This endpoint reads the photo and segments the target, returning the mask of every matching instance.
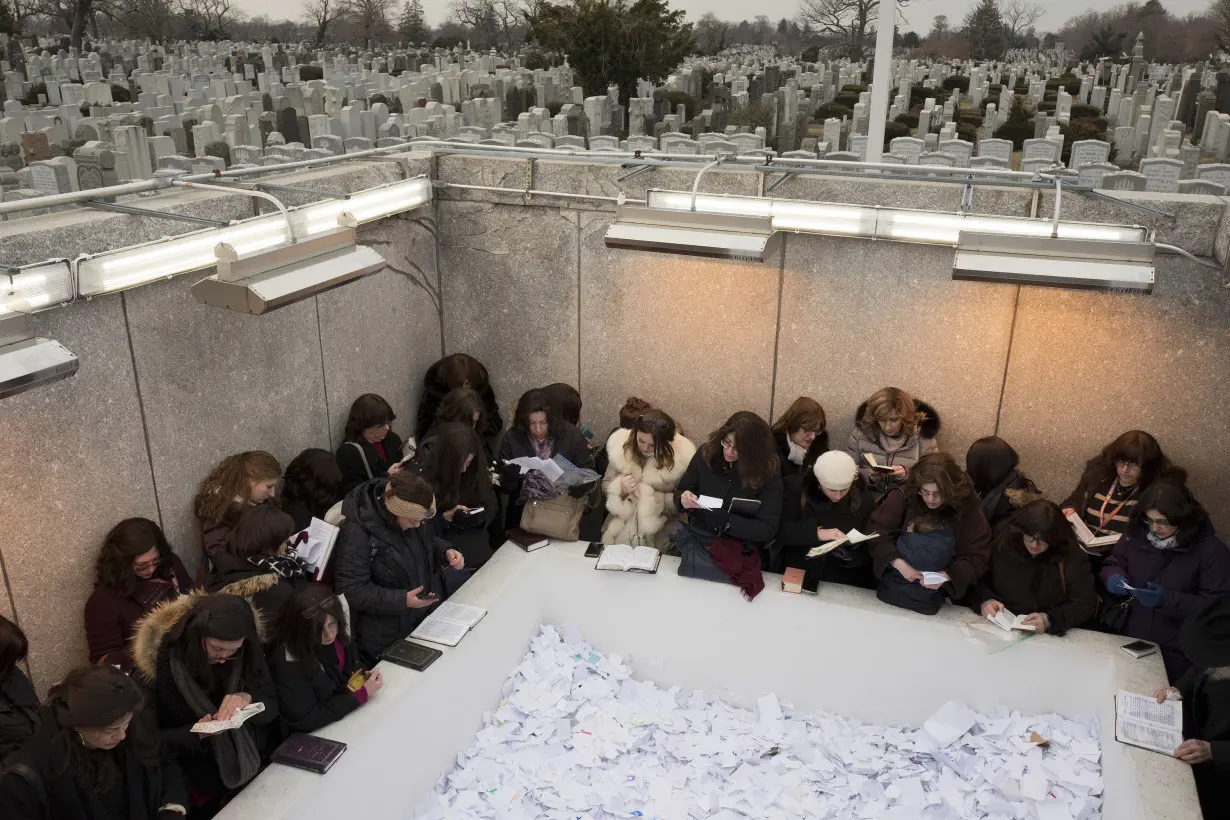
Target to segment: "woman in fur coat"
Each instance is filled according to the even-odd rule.
[[[668,521],[678,513],[673,496],[677,483],[697,450],[691,441],[678,433],[676,423],[663,411],[651,409],[637,418],[630,429],[618,429],[612,433],[606,445],[609,462],[603,481],[608,517],[603,529],[602,543],[653,546],[665,553],[669,546],[665,529]]]

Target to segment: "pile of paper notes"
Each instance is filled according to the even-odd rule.
[[[542,626],[532,642],[530,652],[504,685],[504,698],[451,771],[416,809],[415,818],[679,818],[881,818],[939,820],[1034,818],[1041,820],[1090,820],[1101,816],[1102,781],[1097,718],[1081,724],[1056,715],[1025,717],[1002,708],[984,716],[951,701],[919,728],[876,726],[830,714],[802,715],[770,694],[761,697],[754,710],[736,708],[703,691],[687,693],[634,680],[619,656],[596,653],[573,628]]]

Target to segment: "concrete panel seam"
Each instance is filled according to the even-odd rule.
[[[1020,300],[1021,286],[1017,284],[1014,298],[1014,302],[1009,332],[1009,339],[1005,359],[999,399],[997,406],[994,430],[994,436],[999,434],[1001,417],[1006,391],[1006,384],[1008,376],[1013,343]]]
[[[324,403],[326,426],[326,432],[330,451],[334,450],[332,434],[332,418],[329,406],[328,394],[327,375],[323,345],[323,336],[320,311],[319,294],[313,298],[316,316],[318,345],[320,357],[322,380],[322,394]]]
[[[770,390],[770,399],[769,420],[771,424],[774,417],[777,373],[781,330],[783,296],[784,286],[784,273],[787,243],[791,240],[789,234],[785,232],[779,254],[779,276],[777,302],[777,311],[775,319],[775,332]]]
[[[127,293],[122,292],[119,294],[127,344],[129,350],[143,437],[154,497],[155,505],[159,520],[158,522],[160,529],[164,529],[164,519],[157,479],[152,460],[152,447],[140,379],[132,336],[127,304]]]
[[[431,232],[433,240],[433,260],[437,278],[438,311],[440,346],[440,355],[442,359],[446,354],[445,331],[444,327],[445,317],[445,308],[444,304],[445,296],[442,279],[440,247],[440,229],[439,198],[434,198],[432,205],[432,210],[435,229]]]
[[[582,284],[581,257],[581,235],[580,214],[574,212],[575,231],[576,243],[575,241],[577,282],[577,386],[579,391],[581,382],[582,344],[581,290]]]

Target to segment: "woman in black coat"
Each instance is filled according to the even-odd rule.
[[[26,657],[28,645],[25,633],[15,624],[0,615],[0,764],[33,736],[39,725],[39,702],[33,686],[18,664]]]
[[[851,457],[843,451],[830,451],[821,454],[803,478],[801,498],[784,506],[777,540],[778,550],[777,569],[800,568],[805,570],[804,589],[815,592],[821,580],[871,589],[875,589],[875,580],[871,570],[871,560],[864,544],[843,544],[820,556],[808,559],[807,552],[821,544],[845,538],[853,529],[866,533],[868,520],[874,507],[874,499],[863,486],[857,466]]]
[[[8,761],[9,767],[0,779],[0,817],[12,820],[182,820],[187,812],[188,797],[177,765],[160,757],[157,728],[152,725],[150,713],[142,713],[143,694],[140,686],[114,666],[78,667],[51,690],[42,725],[36,735]]]
[[[481,568],[493,554],[487,529],[498,514],[498,503],[491,485],[490,471],[483,459],[484,449],[480,438],[473,426],[458,422],[450,422],[433,428],[433,436],[422,443],[407,470],[420,475],[432,485],[439,513],[433,520],[437,533],[463,554],[466,568],[473,570]]]
[[[513,425],[507,432],[501,445],[498,462],[499,488],[509,499],[505,521],[506,530],[519,527],[525,503],[531,498],[554,497],[545,495],[550,482],[543,482],[544,476],[536,471],[521,476],[518,465],[506,463],[512,459],[522,457],[538,457],[546,459],[561,455],[577,467],[592,468],[591,452],[586,441],[578,428],[561,417],[558,410],[541,390],[534,389],[527,392],[518,400]]]
[[[980,500],[980,505],[989,526],[994,530],[1018,509],[1031,502],[1043,497],[1033,482],[1019,471],[1019,456],[1007,442],[996,436],[989,436],[977,440],[970,446],[966,456],[966,471]]]
[[[477,392],[482,399],[485,409],[483,425],[479,430],[480,435],[488,439],[496,438],[504,426],[487,370],[483,364],[473,357],[464,353],[455,353],[444,357],[430,366],[425,375],[416,419],[415,432],[417,440],[422,441],[436,416],[437,409],[443,399],[449,392],[458,388],[467,387]]]
[[[821,405],[813,399],[805,396],[796,399],[784,414],[773,424],[772,429],[782,477],[786,483],[795,485],[795,498],[801,489],[802,478],[809,472],[819,456],[829,450],[829,438],[826,426],[826,415]]]
[[[327,587],[314,583],[298,591],[284,610],[278,623],[276,644],[270,655],[270,667],[278,693],[280,712],[288,729],[293,732],[314,732],[342,718],[367,702],[368,698],[382,687],[382,677],[378,668],[365,673],[351,641],[341,600]]]
[[[209,575],[206,587],[208,592],[241,596],[251,601],[264,626],[271,628],[297,587],[303,585],[313,577],[313,569],[293,554],[283,554],[286,543],[296,532],[294,521],[285,511],[263,504],[244,513],[230,534],[223,550],[214,555],[214,569]]]
[[[386,477],[403,458],[403,440],[389,428],[396,416],[388,402],[377,394],[363,394],[353,403],[349,413],[344,433],[344,441],[338,448],[336,454],[337,462],[342,474],[341,497],[346,496],[357,486],[373,478]]]
[[[267,665],[254,610],[247,601],[234,595],[186,595],[154,610],[139,625],[133,641],[132,655],[137,669],[151,691],[150,708],[155,712],[165,754],[179,763],[187,783],[206,816],[211,816],[227,797],[253,779],[281,738],[276,690]],[[212,735],[195,734],[190,729],[200,720],[229,720],[241,708],[259,702],[264,708],[237,728]]]
[[[364,664],[374,666],[382,652],[395,642],[405,638],[446,595],[444,568],[464,569],[464,557],[447,542],[437,537],[426,522],[437,514],[432,487],[422,477],[403,470],[386,479],[376,479],[359,486],[343,503],[344,522],[339,538],[335,568],[335,589],[346,596],[352,615],[356,643]]]

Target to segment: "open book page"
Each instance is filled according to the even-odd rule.
[[[1079,541],[1083,544],[1089,544],[1095,537],[1089,528],[1076,512],[1072,512],[1065,515],[1071,525]]]
[[[839,546],[847,543],[856,544],[864,542],[873,538],[878,537],[878,533],[864,534],[854,528],[849,531],[844,538],[837,539],[833,541],[826,542],[817,547],[813,548],[808,552],[807,557],[815,557],[825,554]]]
[[[616,544],[604,547],[596,565],[596,569],[625,571],[634,570],[649,572],[655,572],[661,555],[658,550],[652,547],[634,547]]]
[[[1183,741],[1182,733],[1122,718],[1117,721],[1116,730],[1116,740],[1167,755],[1172,755]]]
[[[238,710],[234,716],[227,720],[199,721],[191,727],[191,732],[200,734],[211,735],[237,728],[250,718],[263,712],[265,707],[263,702],[255,702]]]
[[[940,585],[949,581],[948,579],[944,574],[937,572],[924,571],[922,574],[921,583],[925,585]]]
[[[1032,632],[1036,631],[1032,625],[1026,625],[1024,622],[1026,616],[1022,615],[1014,615],[1005,608],[996,613],[995,615],[988,617],[989,621],[1007,632],[1015,630]]]
[[[296,550],[297,556],[312,566],[316,573],[316,579],[320,578],[324,568],[327,565],[340,531],[337,527],[317,518],[313,518],[307,530],[308,538],[306,542],[299,544]]]
[[[455,622],[471,628],[479,622],[485,615],[487,611],[482,608],[445,601],[433,612],[430,618]]]
[[[723,500],[716,497],[705,495],[701,495],[697,497],[697,503],[702,509],[711,510],[720,510],[723,506]]]
[[[486,610],[476,607],[445,601],[411,633],[411,637],[449,646],[456,646],[469,630],[485,616]]]
[[[1169,700],[1158,703],[1155,698],[1120,690],[1116,696],[1116,740],[1167,755],[1173,755],[1174,750],[1183,742],[1182,731],[1182,702]]]

